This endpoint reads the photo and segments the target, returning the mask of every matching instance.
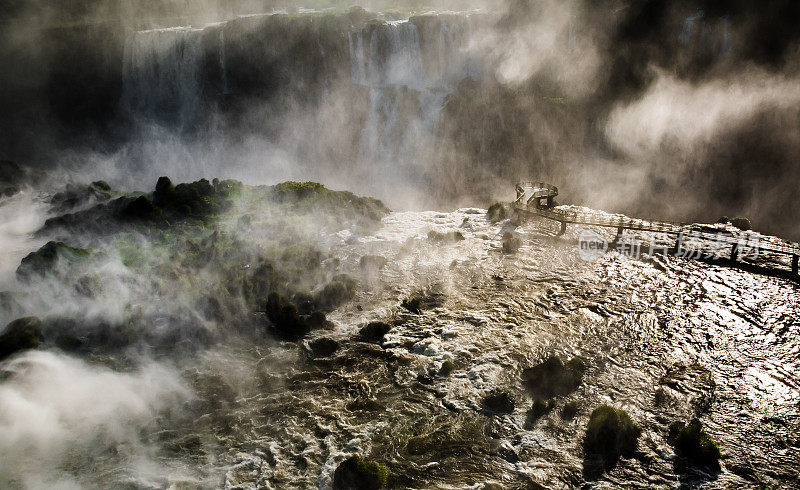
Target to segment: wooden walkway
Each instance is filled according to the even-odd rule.
[[[680,251],[682,245],[688,241],[709,243],[716,247],[726,247],[730,252],[730,260],[736,260],[743,249],[756,247],[759,252],[769,252],[791,256],[792,273],[798,274],[798,259],[800,255],[800,246],[775,237],[752,234],[735,233],[723,230],[712,230],[701,225],[666,221],[647,220],[610,215],[591,211],[575,211],[554,206],[554,199],[558,194],[557,187],[541,182],[523,182],[516,185],[517,198],[514,202],[514,209],[522,215],[536,215],[562,223],[559,236],[565,233],[567,224],[617,228],[617,235],[612,244],[618,243],[624,230],[629,230],[676,235],[674,250]]]

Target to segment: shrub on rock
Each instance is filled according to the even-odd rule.
[[[320,310],[330,311],[336,308],[342,304],[354,298],[357,284],[356,280],[345,274],[339,274],[331,279],[331,281],[320,291],[316,295],[315,302]]]
[[[489,411],[499,413],[513,413],[515,406],[515,401],[511,394],[506,391],[501,391],[495,390],[488,394],[482,401],[482,406]]]
[[[333,488],[336,490],[376,490],[384,487],[388,477],[388,471],[386,467],[378,463],[362,457],[354,455],[344,460],[336,469],[333,476]]]
[[[13,321],[7,325],[5,329],[0,336],[0,361],[20,351],[37,348],[44,339],[42,331],[42,322],[36,317],[25,317]]]
[[[312,329],[324,326],[325,320],[324,314],[320,312],[316,312],[309,316],[299,314],[296,306],[292,303],[288,301],[277,293],[273,292],[268,297],[265,312],[268,318],[272,323],[274,330],[278,336],[287,340],[297,340],[309,333]]]
[[[608,405],[602,405],[594,410],[591,415],[587,427],[583,445],[587,461],[590,466],[605,470],[612,468],[622,455],[628,456],[632,455],[636,448],[641,429],[634,423],[626,412],[620,409],[616,409]]]
[[[139,196],[131,202],[123,209],[122,214],[126,218],[134,220],[151,220],[157,218],[161,213],[160,209],[154,205],[152,201],[145,196]]]
[[[584,361],[577,357],[570,360],[566,365],[556,356],[551,356],[538,365],[524,370],[522,374],[523,383],[534,395],[544,398],[550,398],[554,396],[565,395],[573,391],[580,385],[583,375],[587,369]]]
[[[339,348],[339,343],[333,339],[325,338],[320,338],[312,341],[309,345],[313,357],[327,357],[335,353]]]
[[[711,436],[703,430],[701,422],[695,418],[687,426],[682,422],[675,422],[670,426],[669,439],[675,448],[676,454],[684,459],[690,464],[695,466],[712,468],[719,467],[719,460],[721,456],[721,452]]]
[[[497,202],[489,207],[487,211],[486,218],[491,222],[498,222],[506,219],[509,215],[507,208],[505,204],[500,202]]]
[[[521,248],[524,243],[522,239],[515,236],[510,232],[504,234],[502,241],[502,252],[508,254],[515,253]]]
[[[391,325],[384,322],[377,321],[368,323],[367,325],[360,329],[359,334],[362,341],[373,343],[382,343],[385,335],[392,329]]]
[[[744,231],[748,231],[752,229],[752,224],[748,218],[741,217],[737,217],[730,220],[730,224],[737,228]]]

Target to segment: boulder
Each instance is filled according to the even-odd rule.
[[[388,261],[385,257],[377,255],[365,255],[360,258],[360,268],[365,271],[370,272],[376,272],[384,268]]]
[[[526,425],[531,426],[542,417],[552,411],[555,405],[555,400],[551,399],[546,401],[537,397],[533,402],[531,407],[526,414]]]
[[[564,407],[563,407],[560,415],[563,420],[570,420],[574,418],[577,414],[579,410],[579,406],[577,402],[573,401],[565,403]]]
[[[359,330],[359,335],[360,339],[366,342],[375,343],[379,344],[383,342],[384,337],[392,328],[390,324],[383,322],[377,321],[375,322],[370,322]]]
[[[5,329],[0,336],[0,360],[3,360],[16,353],[24,350],[35,349],[43,342],[42,323],[37,317],[25,317],[13,321],[7,325]]]
[[[325,338],[320,338],[312,341],[309,345],[313,357],[327,357],[335,353],[339,348],[339,343],[333,339]]]
[[[31,253],[22,259],[21,263],[16,272],[17,276],[20,280],[27,280],[35,276],[41,277],[56,272],[57,267],[62,260],[68,263],[79,261],[89,256],[89,250],[72,247],[62,242],[50,241],[35,252]]]

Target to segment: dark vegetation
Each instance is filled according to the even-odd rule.
[[[0,361],[1,361],[21,351],[32,349],[36,349],[44,340],[42,332],[42,321],[35,317],[25,317],[13,321],[7,325],[5,329],[0,335]]]
[[[730,224],[735,227],[743,231],[748,231],[752,229],[752,224],[748,218],[741,217],[737,217],[730,220]]]
[[[388,471],[385,466],[371,460],[354,455],[349,457],[339,464],[334,473],[333,478],[333,488],[336,490],[375,490],[385,487],[388,476]]]
[[[359,284],[355,279],[339,271],[339,261],[318,251],[314,233],[324,227],[365,229],[376,225],[387,210],[379,201],[329,190],[320,185],[289,183],[272,187],[249,187],[235,181],[204,180],[176,185],[162,176],[151,194],[115,192],[106,182],[97,181],[86,187],[71,185],[52,199],[51,210],[81,208],[50,219],[37,234],[46,238],[59,237],[23,259],[17,270],[18,277],[35,287],[36,281],[55,280],[72,289],[76,296],[97,301],[114,292],[99,268],[109,260],[118,260],[135,277],[166,302],[177,301],[176,307],[157,312],[145,301],[127,305],[122,319],[113,321],[75,317],[44,317],[44,339],[68,351],[95,349],[117,350],[142,341],[156,348],[174,349],[176,344],[196,349],[231,334],[269,332],[281,339],[297,341],[309,332],[329,325],[324,315],[353,299]],[[9,316],[26,314],[13,292],[3,292],[0,305]],[[150,328],[152,313],[171,324],[171,329],[159,331]],[[320,355],[333,348],[331,344],[318,343],[311,346]],[[190,308],[201,316],[181,312],[180,308]],[[371,264],[377,264],[379,259],[366,259]],[[241,207],[250,213],[241,215]]]
[[[449,376],[453,371],[455,369],[455,365],[452,360],[447,359],[443,362],[439,370],[439,375],[445,377]]]
[[[506,219],[510,216],[510,212],[507,205],[501,202],[497,202],[489,207],[486,214],[486,218],[491,222],[495,223]]]
[[[700,467],[715,469],[719,469],[719,460],[721,456],[721,452],[711,436],[707,432],[703,430],[702,424],[699,420],[695,418],[687,425],[682,422],[676,422],[671,425],[669,429],[669,440],[674,447],[677,455],[684,461],[687,466]]]
[[[641,430],[630,418],[626,412],[620,409],[616,409],[608,405],[602,405],[593,411],[587,426],[583,443],[585,455],[584,460],[584,471],[588,478],[595,477],[601,473],[614,467],[621,456],[632,456],[637,447],[637,443]]]
[[[546,399],[571,393],[578,387],[587,368],[583,359],[576,357],[564,364],[558,356],[550,356],[541,363],[531,368],[525,369],[522,374],[522,381],[526,388],[535,396]]]
[[[296,306],[275,292],[273,292],[268,295],[265,312],[267,317],[270,321],[276,334],[280,337],[287,340],[297,340],[303,337],[314,329],[320,328],[324,326],[326,321],[325,314],[319,311],[315,311],[309,315],[300,315]]]

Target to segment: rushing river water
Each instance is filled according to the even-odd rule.
[[[342,270],[359,271],[359,259],[367,253],[388,258],[385,268],[363,272],[358,297],[329,316],[332,328],[315,332],[299,344],[264,340],[261,344],[233,341],[217,345],[174,364],[192,391],[172,385],[170,372],[153,368],[110,382],[132,392],[149,385],[144,403],[162,414],[150,421],[143,408],[132,409],[133,429],[144,435],[145,447],[134,450],[122,443],[113,450],[88,457],[77,449],[93,440],[60,443],[69,448],[66,469],[81,486],[148,488],[330,488],[334,469],[349,454],[364,454],[387,465],[396,488],[564,488],[584,485],[582,439],[590,411],[604,402],[626,410],[643,429],[636,455],[589,484],[593,487],[665,487],[701,483],[708,488],[755,487],[790,487],[797,484],[800,414],[798,286],[785,280],[667,256],[635,261],[612,251],[594,263],[581,260],[576,247],[577,228],[556,239],[552,223],[532,221],[516,228],[525,245],[515,254],[502,254],[502,234],[514,228],[509,222],[489,223],[482,209],[463,209],[449,213],[409,212],[388,214],[376,233],[362,236],[346,230],[323,236],[321,246],[340,260]],[[521,371],[551,355],[584,357],[589,368],[577,392],[557,399],[555,410],[536,421],[525,420],[532,401],[520,382]],[[681,469],[666,439],[669,423],[698,416],[725,454],[719,475]],[[487,414],[480,402],[492,389],[508,390],[517,400],[513,414]],[[358,328],[377,319],[394,325],[381,346],[358,341]],[[77,372],[87,393],[106,385],[102,374],[67,363],[58,372]],[[318,336],[337,340],[341,347],[330,357],[311,357],[308,343]],[[419,315],[400,307],[401,300],[412,295],[425,297],[430,303]],[[462,232],[463,241],[440,243],[427,239],[429,230]],[[574,419],[562,420],[560,410],[567,401],[577,401],[580,410]],[[187,416],[169,402],[174,396],[191,402]],[[44,374],[55,359],[28,357]],[[455,368],[448,376],[438,375],[443,362],[450,360]],[[78,418],[66,424],[84,424],[91,433],[93,421]]]
[[[708,487],[793,486],[800,468],[798,430],[798,296],[796,283],[669,257],[636,262],[613,252],[594,264],[579,260],[573,232],[564,239],[554,239],[546,223],[529,223],[519,228],[526,245],[515,255],[502,255],[500,238],[504,224],[488,224],[482,211],[466,209],[450,213],[394,213],[376,235],[356,238],[346,234],[330,237],[331,245],[352,268],[365,252],[389,257],[388,267],[372,278],[371,289],[334,314],[335,330],[321,334],[339,340],[343,348],[330,358],[306,361],[295,346],[277,345],[265,351],[246,349],[235,354],[249,363],[254,389],[208,417],[225,417],[228,423],[208,425],[226,451],[222,457],[227,488],[329,487],[334,468],[346,453],[367,454],[386,463],[399,485],[423,488],[482,488],[493,482],[500,488],[530,488],[532,481],[548,487],[580,486],[583,482],[581,441],[590,410],[605,402],[625,409],[644,430],[635,459],[624,460],[595,486],[662,487],[704,482]],[[551,354],[584,356],[591,368],[579,390],[557,403],[574,400],[582,408],[575,420],[563,421],[555,410],[532,425],[525,423],[531,401],[520,384],[520,372]],[[669,422],[699,416],[726,455],[719,476],[677,470],[666,436]],[[509,390],[518,398],[514,414],[487,416],[480,407],[481,398],[494,387]],[[381,348],[353,340],[359,326],[376,319],[390,319],[395,325]],[[417,315],[398,307],[400,299],[422,289],[439,298],[441,305]],[[430,230],[460,230],[467,239],[452,245],[431,244],[425,237]],[[202,369],[225,373],[225,352],[204,361]],[[452,359],[456,369],[447,377],[436,375],[442,362]],[[664,390],[665,400],[656,406],[656,389]],[[229,376],[240,377],[241,364]]]

